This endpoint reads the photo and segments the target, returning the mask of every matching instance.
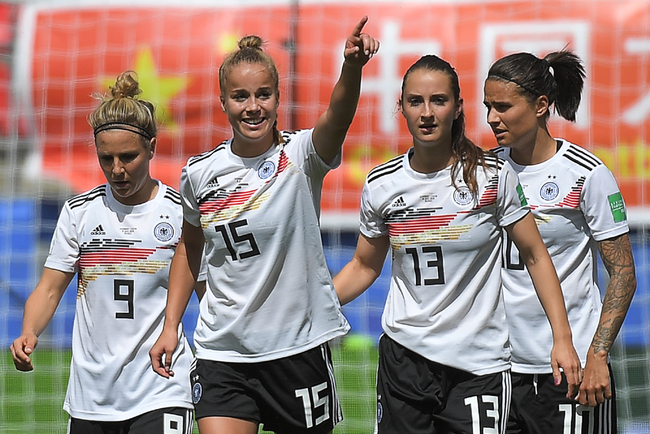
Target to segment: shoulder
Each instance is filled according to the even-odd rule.
[[[503,154],[501,154],[490,151],[484,154],[484,158],[485,166],[490,169],[497,170],[502,169],[507,162],[502,158]]]
[[[604,168],[605,167],[603,162],[591,152],[577,145],[565,141],[565,142],[562,148],[562,163],[569,167],[582,172],[591,172],[600,167]]]
[[[498,176],[503,176],[503,173],[507,172],[512,170],[510,166],[507,161],[501,158],[496,154],[490,151],[484,154],[483,166],[479,165],[477,168],[477,174],[480,169],[486,178],[493,181],[489,182],[497,182],[496,180]],[[502,170],[505,168],[507,170]]]
[[[498,147],[493,148],[486,152],[486,156],[491,154],[498,157],[499,158],[503,159],[507,159],[509,155],[509,148],[507,148],[500,146],[496,146]]]
[[[163,200],[171,202],[175,205],[181,206],[181,196],[179,192],[175,189],[167,185],[161,183],[161,188],[164,188],[165,190],[163,197]]]
[[[71,198],[66,201],[66,205],[72,210],[78,209],[86,206],[90,205],[99,200],[101,202],[104,197],[106,196],[108,187],[107,184],[103,184],[88,191],[84,193],[75,196]]]
[[[384,163],[377,166],[371,170],[368,174],[366,178],[366,183],[369,185],[378,181],[379,180],[386,180],[391,175],[403,170],[403,161],[406,155],[402,154]]]
[[[211,150],[189,158],[187,163],[186,168],[199,165],[205,162],[210,161],[214,158],[221,152],[226,150],[227,145],[231,139],[229,139],[222,142],[217,146]]]
[[[311,135],[313,131],[313,127],[309,129],[303,129],[295,131],[280,131],[280,134],[285,144],[288,144],[292,142],[296,142],[302,140],[307,139],[311,140]]]
[[[291,131],[280,131],[280,135],[282,139],[282,148],[291,155],[295,156],[298,155],[307,155],[311,153],[316,152],[313,144],[312,135],[313,129],[301,129],[303,130]]]

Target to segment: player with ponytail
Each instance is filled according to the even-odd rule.
[[[513,434],[524,433],[579,432],[576,427],[583,427],[582,433],[616,434],[616,407],[614,383],[609,364],[609,352],[626,315],[636,288],[635,270],[628,232],[625,204],[613,175],[597,156],[583,148],[549,132],[549,120],[552,110],[567,121],[575,121],[585,80],[585,70],[580,58],[567,49],[548,54],[542,58],[530,53],[514,53],[497,60],[490,68],[484,87],[484,103],[487,109],[487,121],[494,133],[498,146],[494,151],[499,157],[509,162],[517,173],[541,235],[553,261],[561,283],[574,343],[584,369],[583,380],[577,397],[567,395],[567,384],[564,375],[559,383],[552,375],[551,346],[551,329],[515,246],[507,238],[503,251],[505,259],[503,268],[504,294],[512,354],[513,388],[512,406],[507,432]],[[610,277],[603,303],[597,281],[597,250]]]

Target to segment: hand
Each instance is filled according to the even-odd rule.
[[[20,371],[30,371],[34,369],[34,367],[30,357],[37,345],[38,341],[37,335],[32,334],[23,334],[13,342],[10,348],[16,369]]]
[[[151,359],[153,371],[165,378],[169,378],[175,375],[171,367],[173,354],[177,347],[178,343],[178,338],[176,330],[164,328],[160,336],[152,348],[149,353]]]
[[[367,34],[361,32],[368,20],[368,16],[364,16],[355,27],[351,35],[347,38],[344,53],[346,63],[362,67],[376,54],[379,48],[379,41]]]
[[[555,342],[551,352],[551,363],[553,371],[553,375],[556,386],[559,385],[562,379],[560,368],[564,371],[568,384],[567,398],[572,399],[578,394],[579,389],[582,379],[582,370],[580,360],[570,340],[563,342]]]
[[[595,354],[590,349],[584,371],[582,383],[580,387],[577,399],[581,405],[595,406],[605,401],[605,399],[610,399],[612,395],[610,385],[609,370],[607,364],[607,352],[603,351]]]

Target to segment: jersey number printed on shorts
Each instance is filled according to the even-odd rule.
[[[564,414],[564,425],[562,434],[581,434],[583,431],[583,425],[586,421],[588,424],[588,428],[587,433],[591,433],[594,432],[594,407],[590,407],[586,406],[569,404],[559,404],[559,411]]]
[[[225,244],[233,260],[239,260],[248,258],[253,256],[260,255],[260,251],[252,233],[238,234],[237,228],[248,225],[247,219],[231,222],[226,225],[216,225],[215,228],[217,232],[221,233]],[[249,244],[249,250],[240,253],[238,257],[235,245],[244,242]]]
[[[121,311],[115,313],[115,318],[120,319],[134,319],[134,280],[116,279],[114,281],[114,301],[127,301],[127,312]]]
[[[422,275],[420,263],[420,255],[417,248],[406,248],[405,252],[413,257],[415,280],[415,285],[419,286],[423,284],[428,285],[445,284],[442,247],[440,246],[421,246],[421,252],[426,268],[435,268],[437,271],[437,278],[426,278],[422,279]]]
[[[481,398],[482,403],[487,406],[483,420],[481,420],[481,406],[479,406],[479,396],[471,396],[464,399],[465,405],[470,406],[472,425],[472,434],[497,434],[500,432],[499,427],[500,422],[499,397],[492,395],[482,395]]]
[[[324,382],[315,386],[311,387],[311,394],[310,389],[306,388],[294,390],[296,398],[301,398],[304,406],[306,427],[311,428],[315,425],[319,425],[330,418],[329,409],[329,395],[319,396],[322,391],[327,389],[327,383]],[[318,407],[323,407],[323,413],[314,419],[314,412]]]
[[[164,430],[163,434],[185,434],[185,424],[184,417],[181,415],[168,413],[164,413],[164,418],[163,422]]]

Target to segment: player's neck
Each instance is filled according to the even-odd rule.
[[[533,165],[540,164],[552,158],[558,152],[556,140],[545,130],[539,130],[533,144],[527,146],[513,147],[511,153],[511,157],[514,162],[520,165]]]

